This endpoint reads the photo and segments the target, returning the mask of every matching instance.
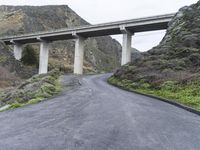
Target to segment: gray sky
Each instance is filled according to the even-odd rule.
[[[158,0],[0,0],[0,5],[57,5],[62,4],[67,5],[73,9],[76,12],[83,18],[92,24],[108,22],[113,21],[117,21],[136,18],[163,14],[177,12],[179,8],[183,7],[183,6],[192,4],[197,2],[199,0],[164,0],[166,1]],[[158,44],[164,35],[166,31],[155,31],[153,32],[138,33],[133,36],[132,46],[142,51],[147,50]],[[116,38],[120,43],[122,37],[117,35],[112,37]]]

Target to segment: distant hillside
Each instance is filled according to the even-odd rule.
[[[137,59],[141,58],[142,57],[142,53],[138,50],[136,48],[132,48],[131,51],[131,60],[134,61]]]
[[[63,5],[58,6],[0,6],[0,36],[8,35],[12,35],[36,32],[37,31],[45,31],[55,29],[65,28],[69,28],[82,25],[86,25],[90,24],[79,16],[71,9],[67,6]],[[120,57],[121,45],[117,41],[113,39],[109,36],[101,37],[87,39],[85,47],[85,58],[84,62],[85,70],[92,71],[109,71],[114,69],[120,65]],[[64,41],[54,42],[50,47],[50,54],[49,65],[50,69],[55,68],[59,68],[64,71],[68,72],[72,70],[74,58],[74,41],[70,40]],[[39,49],[38,45],[34,45],[35,50],[37,55],[39,54]]]
[[[110,82],[116,85],[149,93],[177,100],[184,101],[183,103],[190,106],[200,109],[200,1],[195,4],[190,6],[181,8],[170,23],[165,36],[158,46],[143,54],[143,56],[117,70],[113,77],[110,80]]]

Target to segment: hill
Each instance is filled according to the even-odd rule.
[[[65,5],[59,5],[55,6],[0,6],[0,36],[14,35],[28,33],[58,29],[63,28],[69,28],[84,25],[88,25],[89,23],[83,19],[67,6]],[[109,36],[101,37],[87,39],[85,45],[85,52],[84,67],[85,71],[99,72],[104,71],[110,71],[117,68],[120,64],[120,57],[121,45],[117,41],[113,39]],[[61,70],[65,72],[72,72],[74,59],[74,40],[68,40],[66,41],[61,41],[55,42],[50,45],[49,68],[50,70],[56,68]],[[1,70],[9,74],[22,78],[26,77],[30,77],[37,72],[38,66],[38,61],[34,64],[29,64],[27,67],[27,63],[22,64],[21,62],[14,60],[13,56],[12,47],[8,47],[1,43],[0,44],[0,51],[3,55],[0,62]],[[39,58],[39,44],[34,44],[30,46],[34,49],[35,58]],[[26,53],[22,56],[26,57]]]
[[[136,90],[145,93],[156,95],[167,98],[172,99],[176,101],[195,108],[200,109],[200,37],[200,1],[195,4],[181,8],[170,23],[168,28],[166,34],[158,46],[155,47],[143,54],[143,56],[117,70],[113,76],[109,80],[110,83],[123,87],[130,90]]]

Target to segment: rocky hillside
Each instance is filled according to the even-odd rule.
[[[199,86],[200,80],[200,1],[195,4],[181,8],[170,23],[168,28],[166,34],[160,44],[149,51],[143,54],[143,56],[117,70],[116,72],[110,81],[115,84],[121,85],[130,89],[136,89],[149,91],[155,94],[156,89],[161,93],[157,94],[163,96],[166,89],[171,90],[168,94],[164,95],[166,97],[176,99],[184,99],[188,105],[198,105],[198,108],[200,108],[200,84]],[[178,95],[176,92],[182,91],[182,94]],[[175,95],[171,94],[175,93]]]
[[[36,73],[37,71],[37,69],[32,67],[33,66],[26,66],[24,65],[20,62],[15,60],[15,59],[13,56],[13,50],[11,49],[7,46],[0,42],[0,91],[2,87],[3,88],[4,88],[11,85],[12,86],[14,86],[18,84],[21,80],[21,78],[27,78]]]
[[[86,25],[90,24],[79,16],[71,9],[67,6],[62,5],[60,6],[0,6],[0,36],[8,35],[12,35],[28,33],[39,31],[45,31],[55,29],[65,28],[69,28],[82,25]],[[100,71],[109,71],[114,69],[119,66],[119,59],[121,47],[120,44],[109,36],[101,37],[89,39],[85,42],[85,60],[84,62],[85,70]],[[74,41],[68,41],[64,41],[54,42],[50,47],[50,54],[49,65],[50,69],[54,68],[58,68],[62,70],[67,72],[71,71],[73,66],[74,54]],[[38,45],[34,45],[35,50],[37,55],[39,54],[39,49]],[[5,46],[1,45],[1,49],[6,49]],[[10,51],[8,55],[10,58]]]

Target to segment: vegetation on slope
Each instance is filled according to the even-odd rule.
[[[39,55],[36,54],[36,50],[30,45],[26,45],[23,50],[21,61],[22,63],[26,65],[32,66],[36,65],[34,66],[39,66]]]
[[[188,7],[182,7],[169,24],[169,27],[165,36],[159,45],[155,47],[147,52],[143,53],[142,57],[141,57],[122,67],[115,72],[115,73],[108,81],[113,84],[130,90],[136,90],[141,92],[155,95],[171,99],[178,102],[191,107],[198,109],[200,109],[200,37],[200,1],[195,4]]]
[[[14,59],[13,53],[9,47],[4,44],[5,43],[0,42],[0,89],[5,88],[11,86],[15,86],[20,83],[22,78],[26,78],[26,79],[31,77],[31,76],[37,72],[37,70],[32,68],[33,67],[23,65],[22,63]]]
[[[18,86],[16,88],[10,89],[7,90],[2,93],[0,93],[0,106],[3,106],[7,104],[11,105],[11,108],[13,108],[28,104],[33,103],[40,102],[40,101],[53,96],[57,94],[61,91],[61,86],[58,80],[58,79],[60,75],[59,71],[55,70],[54,70],[46,74],[36,75],[29,79],[23,82]]]
[[[200,110],[200,76],[197,80],[197,78],[190,81],[179,83],[175,81],[166,81],[162,83],[159,87],[155,88],[151,86],[151,84],[141,80],[138,82],[133,82],[132,80],[122,79],[121,79],[117,77],[113,76],[108,79],[108,82],[114,85],[130,91],[135,91],[147,94],[154,95],[176,101],[177,102],[196,109]]]

